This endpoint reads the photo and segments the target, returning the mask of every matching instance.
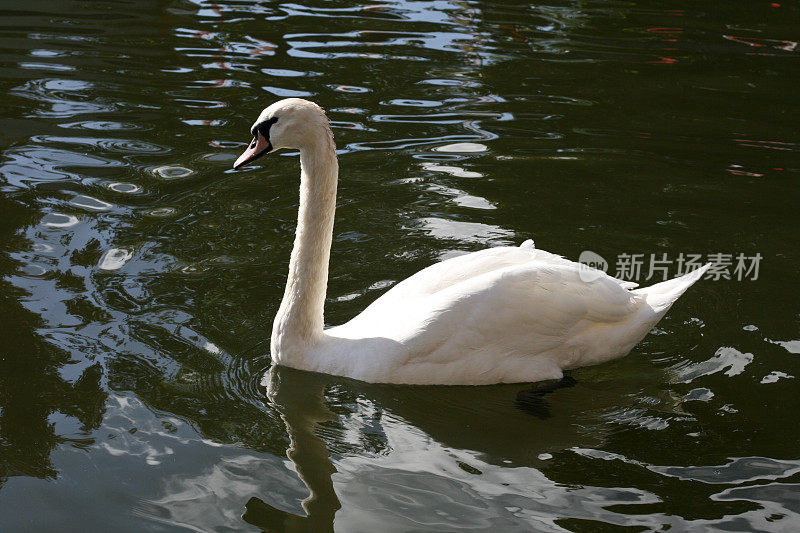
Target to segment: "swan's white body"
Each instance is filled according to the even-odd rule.
[[[707,266],[687,275],[643,289],[629,290],[630,284],[594,270],[588,282],[585,266],[535,248],[531,240],[518,247],[494,247],[439,262],[397,284],[345,325],[323,330],[323,314],[335,206],[338,165],[328,121],[319,106],[305,100],[287,99],[266,108],[253,128],[272,120],[264,145],[301,149],[301,190],[297,230],[284,297],[274,323],[271,341],[273,363],[373,382],[413,384],[487,384],[507,382],[529,382],[562,377],[562,370],[604,362],[627,354],[664,315],[675,300],[705,272]]]

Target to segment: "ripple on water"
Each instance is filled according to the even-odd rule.
[[[104,253],[99,262],[99,268],[103,270],[116,270],[122,267],[133,256],[133,252],[130,250],[119,248],[112,248]]]
[[[650,470],[666,476],[712,484],[737,484],[761,480],[774,480],[790,476],[800,472],[800,460],[779,460],[762,457],[738,457],[723,465],[697,466],[648,466]]]
[[[54,247],[45,243],[34,243],[32,246],[32,251],[39,253],[51,253],[55,251]]]
[[[64,228],[76,225],[79,221],[76,216],[57,213],[49,213],[42,218],[42,223],[48,227],[59,228]]]
[[[430,234],[439,239],[482,244],[508,244],[514,236],[513,232],[495,225],[444,219],[440,218],[428,217],[419,220],[423,228]]]
[[[393,105],[415,107],[437,107],[443,105],[443,103],[439,101],[433,100],[402,99],[393,99],[386,102],[382,102],[383,105]]]
[[[354,93],[365,93],[370,92],[370,88],[356,86],[344,85],[328,85],[328,87],[334,90],[339,92]]]
[[[157,167],[151,171],[161,178],[167,180],[174,180],[184,178],[192,175],[196,172],[188,168],[180,166],[171,166],[170,165]]]
[[[790,353],[795,354],[800,354],[800,340],[778,341],[779,340],[764,339],[768,342],[781,346],[785,349]]]
[[[186,265],[179,268],[179,271],[184,274],[191,275],[203,275],[208,273],[212,271],[212,267],[208,264],[196,263]]]
[[[215,152],[199,155],[200,159],[207,161],[220,162],[228,162],[235,159],[239,155],[238,152],[235,156],[231,156],[231,154],[223,152]]]
[[[37,264],[28,264],[22,265],[19,269],[19,273],[24,276],[33,277],[41,277],[45,275],[48,271],[45,267]]]
[[[779,460],[766,457],[755,456],[731,458],[730,462],[722,465],[663,466],[650,464],[615,453],[599,449],[574,447],[570,450],[583,456],[606,461],[617,461],[638,466],[668,477],[672,477],[687,481],[697,481],[708,484],[738,484],[763,480],[771,481],[792,476],[800,471],[800,460]]]
[[[19,67],[23,69],[41,70],[62,71],[71,71],[75,70],[75,67],[67,65],[63,65],[55,63],[24,62],[19,62]]]
[[[142,189],[140,187],[134,184],[125,182],[114,182],[107,185],[110,190],[121,193],[126,193],[130,194],[135,193],[140,191]]]
[[[150,210],[146,212],[147,216],[158,218],[165,218],[173,216],[177,213],[177,209],[170,207],[159,207]]]
[[[55,50],[41,49],[34,49],[29,52],[31,56],[38,57],[57,57],[66,55],[66,52],[62,51]]]
[[[478,152],[484,152],[489,149],[486,145],[479,143],[464,142],[462,143],[457,143],[449,144],[433,148],[435,151],[444,152],[469,153]]]
[[[692,401],[697,401],[708,402],[714,397],[714,393],[708,388],[701,387],[693,389],[686,394],[683,399],[687,402]]]
[[[762,384],[768,384],[777,382],[780,378],[787,379],[792,379],[795,377],[784,372],[778,371],[773,371],[764,377],[760,382]]]
[[[204,120],[190,119],[184,119],[181,121],[185,124],[192,126],[198,126],[217,127],[226,125],[229,121],[216,119],[214,120],[202,119]]]
[[[719,501],[742,500],[756,503],[764,510],[762,514],[767,516],[765,520],[755,511],[749,513],[755,515],[749,525],[753,530],[794,531],[800,517],[800,484],[794,483],[771,483],[766,485],[761,485],[729,488],[722,492],[711,496],[712,500]],[[784,519],[776,524],[772,523]],[[784,527],[780,527],[781,521]],[[790,524],[795,524],[794,528]]]
[[[490,210],[497,209],[496,205],[484,198],[477,196],[471,195],[459,189],[448,187],[442,185],[432,184],[427,189],[441,194],[450,197],[453,202],[460,206],[469,208]]]
[[[84,195],[78,195],[71,200],[70,204],[74,206],[92,211],[109,211],[113,206],[113,204],[91,197]]]
[[[117,131],[138,130],[143,128],[135,123],[129,122],[104,121],[88,120],[85,121],[81,121],[59,124],[60,127],[67,128],[82,129],[96,131]]]
[[[472,87],[478,87],[481,85],[478,83],[473,81],[457,79],[448,79],[434,78],[420,81],[419,84],[425,84],[439,86],[449,86]]]
[[[676,373],[675,381],[681,383],[688,383],[699,377],[712,374],[723,371],[725,375],[731,377],[742,373],[747,365],[752,362],[754,357],[752,353],[743,353],[731,347],[721,347],[715,353],[714,357],[698,363],[692,363],[677,367],[673,367]]]
[[[170,148],[145,141],[130,139],[115,139],[88,137],[42,135],[32,137],[32,140],[38,143],[65,143],[71,145],[87,145],[94,146],[106,152],[122,153],[127,154],[145,154],[164,153],[170,151]]]
[[[262,86],[261,89],[281,98],[289,98],[294,97],[301,98],[305,98],[313,96],[313,93],[304,90],[300,90],[284,88],[273,86]]]
[[[170,151],[169,148],[152,143],[144,141],[128,139],[99,139],[97,145],[106,150],[113,152],[134,154],[139,153],[146,153],[150,154],[157,153],[164,153]]]
[[[48,117],[70,117],[81,114],[100,113],[113,110],[114,106],[104,101],[97,100],[93,101],[85,95],[93,88],[93,84],[87,81],[46,78],[28,81],[23,85],[10,90],[14,94],[50,105],[42,106],[32,113],[37,116]]]
[[[431,162],[425,162],[421,166],[426,170],[446,173],[456,177],[469,178],[479,178],[483,176],[481,173],[467,170],[457,166],[447,165],[441,165]]]
[[[288,69],[268,68],[264,68],[260,71],[268,76],[285,77],[307,77],[318,76],[321,74],[318,72],[306,71],[299,71]]]

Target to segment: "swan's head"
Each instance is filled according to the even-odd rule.
[[[283,148],[304,149],[312,143],[329,142],[330,138],[330,129],[327,117],[321,107],[314,103],[307,100],[296,98],[288,98],[274,103],[263,110],[251,128],[252,140],[245,152],[234,163],[235,170],[270,152]]]

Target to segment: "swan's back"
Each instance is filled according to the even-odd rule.
[[[525,264],[535,260],[555,264],[573,264],[572,262],[561,257],[535,248],[532,241],[528,240],[518,247],[505,246],[490,248],[450,258],[429,266],[400,282],[363,311],[360,316],[377,312],[401,302],[411,299],[424,298],[452,286],[476,277],[511,266]]]

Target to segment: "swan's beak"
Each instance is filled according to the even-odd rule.
[[[237,169],[249,163],[272,150],[272,146],[269,140],[262,135],[258,130],[255,136],[246,150],[239,157],[234,163],[233,168]]]

